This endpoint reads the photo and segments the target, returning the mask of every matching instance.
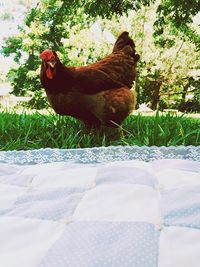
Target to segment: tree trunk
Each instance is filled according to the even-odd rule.
[[[155,87],[154,90],[152,97],[151,104],[151,109],[155,110],[157,109],[160,98],[160,85],[159,87]]]
[[[151,109],[156,110],[158,108],[158,104],[160,99],[160,91],[162,84],[163,80],[162,82],[162,79],[160,79],[158,80],[153,82],[151,86],[152,90],[151,105]]]

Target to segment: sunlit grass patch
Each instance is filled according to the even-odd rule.
[[[159,146],[200,145],[200,119],[190,118],[184,116],[168,115],[160,115],[157,112],[155,116],[131,115],[124,121],[121,127],[122,133],[114,138],[104,132],[94,132],[88,133],[87,131],[81,122],[71,117],[63,116],[63,117],[53,113],[43,114],[36,112],[30,115],[26,112],[19,114],[13,111],[13,112],[2,111],[0,115],[0,150],[19,150],[36,149],[48,147],[55,148],[79,148],[99,146],[120,145]]]

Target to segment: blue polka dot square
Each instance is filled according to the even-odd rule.
[[[188,187],[184,187],[171,190],[164,191],[162,192],[161,203],[161,212],[164,222],[165,226],[179,226],[190,227],[200,229],[200,187],[198,186],[192,186]]]
[[[100,167],[97,173],[96,179],[96,183],[98,184],[107,183],[113,183],[134,184],[140,184],[149,186],[153,187],[157,184],[157,180],[154,175],[147,170],[135,167],[131,167],[125,166],[127,167],[117,166],[114,167],[110,166],[103,166],[101,167]]]
[[[24,195],[19,198],[12,207],[11,209],[5,211],[4,215],[9,216],[18,216],[28,218],[34,218],[46,220],[53,220],[55,221],[66,218],[72,215],[75,209],[79,203],[83,196],[85,190],[80,188],[62,188],[50,189],[44,188],[46,189],[34,189],[28,192]]]
[[[66,229],[59,240],[52,246],[39,266],[40,267],[86,267],[156,267],[158,262],[158,245],[159,233],[152,224],[144,223],[115,222],[73,222],[70,224],[66,225]]]

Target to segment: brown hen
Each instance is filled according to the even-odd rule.
[[[45,89],[49,103],[57,114],[66,115],[72,116],[82,121],[89,128],[100,128],[101,126],[116,127],[116,125],[120,125],[133,109],[135,105],[135,95],[131,90],[136,74],[136,64],[140,56],[135,51],[135,45],[128,32],[124,32],[119,35],[114,46],[112,53],[106,57],[95,63],[87,66],[73,67],[64,66],[60,61],[57,55],[54,51],[48,49],[43,51],[40,55],[42,62],[40,76],[42,85]]]

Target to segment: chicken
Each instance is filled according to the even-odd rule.
[[[76,118],[80,120],[89,128],[101,128],[101,126],[114,127],[121,124],[133,109],[136,101],[135,95],[131,90],[136,74],[136,64],[139,59],[139,55],[135,52],[135,45],[128,32],[122,32],[119,36],[114,45],[112,53],[95,63],[87,66],[73,67],[64,66],[60,61],[55,51],[48,49],[45,50],[39,55],[42,60],[40,75],[41,83],[46,92],[48,100],[55,112],[61,115],[68,115]]]

